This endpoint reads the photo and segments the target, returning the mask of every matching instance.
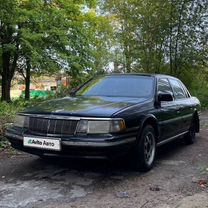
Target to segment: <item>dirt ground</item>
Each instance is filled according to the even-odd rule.
[[[131,171],[128,166],[122,161],[116,162],[84,160],[54,160],[48,161],[42,160],[37,157],[22,153],[11,153],[4,152],[0,153],[0,208],[12,207],[17,208],[22,207],[33,208],[89,208],[173,208],[208,208],[208,112],[203,112],[201,120],[201,132],[197,135],[197,139],[195,145],[186,146],[179,140],[161,147],[158,152],[156,165],[153,170],[145,174]]]

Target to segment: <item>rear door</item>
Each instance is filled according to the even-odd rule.
[[[172,86],[175,99],[179,107],[179,112],[178,112],[182,118],[179,122],[180,124],[179,128],[178,129],[178,133],[182,133],[188,130],[190,126],[192,118],[192,114],[193,110],[192,102],[190,100],[190,96],[185,89],[185,88],[181,82],[179,80],[172,78],[169,79],[171,86]]]

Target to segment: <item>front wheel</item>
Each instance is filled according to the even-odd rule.
[[[152,169],[153,166],[155,161],[156,149],[156,145],[155,132],[154,128],[150,125],[146,125],[143,129],[143,130],[135,146],[132,161],[135,169],[141,171],[146,172]]]

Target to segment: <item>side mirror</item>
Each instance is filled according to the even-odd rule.
[[[159,102],[164,101],[168,101],[166,102],[170,101],[173,101],[173,95],[170,93],[159,93],[158,96],[158,101],[161,101]]]
[[[73,88],[70,92],[70,96],[73,97],[77,96],[76,95],[76,89]]]

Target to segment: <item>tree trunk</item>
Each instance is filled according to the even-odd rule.
[[[2,76],[2,91],[1,100],[3,101],[10,102],[11,100],[10,96],[11,80],[7,77],[5,73],[3,73]]]
[[[10,102],[11,100],[10,94],[11,84],[12,79],[14,75],[17,63],[18,55],[17,51],[14,55],[15,56],[11,56],[11,53],[7,51],[3,51],[2,56],[2,74],[1,72],[2,78],[2,91],[1,100],[3,101]],[[16,44],[16,48],[18,52],[18,44]]]
[[[2,56],[2,70],[3,68],[2,73],[2,89],[1,100],[4,101],[9,102],[11,101],[10,94],[11,83],[10,68],[9,69],[10,63],[10,55],[7,51],[7,53],[3,53]]]
[[[131,73],[131,63],[130,58],[128,54],[126,54],[126,71],[127,73]]]
[[[169,38],[169,55],[170,71],[171,76],[173,73],[173,67],[172,52],[172,43],[173,39],[172,41],[173,36],[172,38],[173,34],[173,25],[172,27],[173,21],[173,1],[171,1],[171,8],[170,19],[170,23]]]
[[[26,65],[26,70],[25,85],[25,99],[28,100],[30,99],[30,83],[31,69],[30,61],[31,60],[27,59],[26,63],[27,67]]]
[[[183,13],[185,8],[186,0],[184,0],[182,4],[181,9],[179,13],[178,21],[177,30],[176,41],[174,51],[174,74],[175,72],[174,76],[175,75],[178,73],[179,65],[178,61],[179,51],[179,46],[181,39],[180,41],[181,37],[181,32],[183,25]]]
[[[126,69],[125,70],[126,73],[131,73],[131,61],[130,54],[129,45],[126,43],[124,46],[124,52],[126,61],[125,66]]]

